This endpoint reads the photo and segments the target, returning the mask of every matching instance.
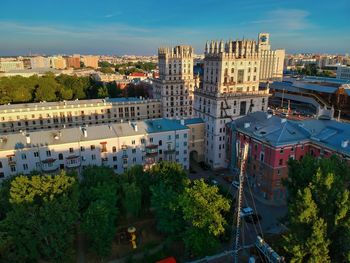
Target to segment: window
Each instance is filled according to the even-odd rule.
[[[58,156],[59,160],[63,160],[63,154],[61,152]]]
[[[118,165],[114,165],[113,167],[116,171],[118,169]]]
[[[28,164],[23,164],[23,170],[28,170]]]
[[[136,153],[136,149],[132,149],[132,153],[135,154]]]
[[[133,158],[133,163],[136,163],[136,157]]]
[[[39,157],[39,152],[34,152],[34,157]]]
[[[179,139],[179,134],[176,134],[175,137],[175,139]]]
[[[117,161],[117,156],[113,156],[113,161]]]
[[[0,172],[0,178],[4,178],[4,173],[2,172]]]
[[[281,170],[279,168],[277,171],[278,176],[279,175],[281,175]]]
[[[187,133],[185,133],[184,136],[184,138],[187,138]]]
[[[141,144],[145,144],[145,139],[143,138],[141,138]]]
[[[171,135],[168,135],[168,140],[171,140]]]
[[[279,165],[283,165],[283,159],[280,159],[279,161]]]
[[[47,157],[51,157],[51,152],[52,151],[48,150],[46,152]]]
[[[184,142],[183,145],[186,146],[187,146],[187,142]]]
[[[116,147],[114,145],[112,148],[112,152],[116,152]]]
[[[74,152],[74,149],[73,148],[69,148],[69,152],[72,153]]]
[[[264,162],[264,154],[262,151],[260,154],[260,161],[263,162]]]
[[[80,149],[81,152],[84,152],[85,151],[85,147],[83,146],[81,146]]]
[[[91,150],[95,150],[95,145],[91,145],[90,148]]]
[[[282,147],[280,150],[280,154],[283,154],[284,153],[284,149]]]
[[[94,154],[92,154],[91,157],[92,160],[96,160],[96,155]]]
[[[158,145],[161,146],[162,146],[162,140],[159,140]]]
[[[3,168],[2,162],[0,160],[0,168]]]
[[[132,145],[135,145],[135,140],[132,140]]]
[[[25,160],[26,159],[26,155],[27,154],[23,153],[21,155],[22,160]]]
[[[153,142],[153,138],[151,136],[150,139],[149,139],[152,144]]]
[[[10,170],[11,168],[11,172],[16,172],[16,167],[15,166],[11,166]]]

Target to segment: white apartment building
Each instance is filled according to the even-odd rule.
[[[24,66],[23,61],[0,61],[0,72],[6,72],[14,70],[23,70],[24,68]]]
[[[35,57],[31,57],[30,60],[31,67],[32,69],[45,68],[50,68],[51,64],[50,58],[45,57],[41,56],[37,56]]]
[[[195,85],[193,75],[193,48],[190,46],[177,46],[173,48],[158,48],[159,72],[159,78],[154,80],[154,88],[153,93],[155,98],[162,99],[163,117],[172,118],[192,117],[193,113],[192,109],[194,85]]]
[[[337,79],[350,80],[350,66],[349,66],[341,65],[343,66],[338,66],[337,69],[336,77]]]
[[[213,169],[228,167],[225,162],[226,150],[225,136],[226,136],[225,124],[240,116],[245,115],[250,112],[261,111],[265,111],[267,107],[269,93],[269,89],[259,90],[259,83],[260,61],[256,42],[249,40],[221,42],[213,42],[207,43],[205,48],[204,69],[204,73],[202,85],[194,91],[195,96],[194,109],[196,115],[204,120],[205,124],[205,151],[204,149],[205,160]]]
[[[55,102],[47,102],[23,104],[0,105],[0,133],[8,133],[18,131],[58,128],[108,123],[112,123],[124,121],[139,120],[157,118],[161,118],[161,102],[157,99],[151,99],[147,100],[136,98],[108,98],[104,99],[82,100]]]
[[[39,171],[47,173],[54,172],[60,169],[75,169],[79,171],[88,165],[103,165],[111,167],[118,173],[122,173],[132,166],[138,164],[148,168],[162,160],[173,161],[182,165],[185,169],[189,169],[189,128],[181,121],[165,119],[155,119],[142,121],[67,128],[28,132],[18,132],[0,136],[0,179],[17,174],[28,174],[32,171]]]
[[[257,50],[259,55],[260,61],[260,67],[259,78],[261,82],[271,81],[278,80],[283,80],[283,74],[285,54],[285,50],[283,49],[271,50],[270,41],[270,37],[269,33],[259,33],[258,40]]]

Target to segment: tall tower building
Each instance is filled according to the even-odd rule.
[[[205,161],[215,169],[220,168],[227,167],[226,158],[226,129],[225,124],[238,117],[254,111],[263,111],[267,108],[269,89],[259,90],[259,83],[260,61],[256,41],[248,40],[236,40],[238,41],[218,42],[211,42],[206,44],[205,51],[203,80],[199,88],[194,90],[195,98],[194,109],[197,116],[203,118],[206,124],[205,131]]]
[[[182,118],[191,117],[193,114],[192,104],[194,87],[195,83],[193,75],[193,48],[190,46],[181,45],[183,46],[177,46],[173,48],[158,48],[159,72],[159,78],[154,80],[154,94],[155,98],[160,98],[162,101],[162,105],[163,117],[170,118]]]
[[[283,71],[285,54],[285,50],[283,49],[271,50],[270,41],[270,37],[269,33],[259,33],[258,38],[258,42],[257,49],[259,54],[260,60],[260,75],[259,73],[260,81],[263,82],[277,80],[282,80],[283,76]]]

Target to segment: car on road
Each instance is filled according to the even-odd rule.
[[[233,179],[233,176],[224,176],[223,178],[226,182],[231,183],[232,183]]]
[[[261,215],[254,213],[253,214],[245,216],[244,219],[247,223],[256,224],[260,221],[262,220],[262,219]]]
[[[254,214],[254,212],[252,208],[250,207],[244,207],[241,209],[240,216],[243,217],[244,217]]]
[[[232,181],[232,186],[238,189],[240,184],[238,181]]]
[[[204,170],[209,170],[210,168],[210,166],[204,162],[202,161],[198,163],[200,167]]]
[[[197,173],[196,170],[195,170],[191,167],[190,166],[189,172],[192,174],[196,174]]]

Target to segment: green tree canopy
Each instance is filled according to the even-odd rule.
[[[336,262],[346,262],[350,260],[350,201],[349,190],[347,185],[350,180],[349,166],[344,162],[333,156],[327,159],[316,159],[310,156],[306,156],[300,161],[291,160],[289,163],[289,179],[285,183],[289,192],[288,205],[288,217],[290,225],[290,233],[285,236],[286,241],[285,248],[290,255],[293,262],[317,262],[321,259],[325,262],[329,261]]]

